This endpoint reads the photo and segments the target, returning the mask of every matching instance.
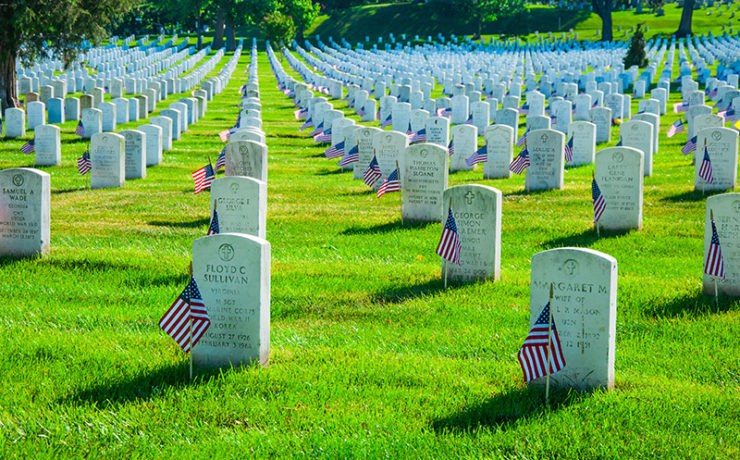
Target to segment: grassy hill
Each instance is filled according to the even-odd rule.
[[[306,33],[307,37],[319,35],[325,38],[332,36],[337,40],[342,36],[353,44],[358,42],[377,43],[377,36],[387,37],[391,32],[400,37],[404,32],[409,40],[417,34],[422,38],[439,33],[462,35],[473,34],[476,29],[475,24],[448,8],[430,4],[395,3],[354,7],[320,16]],[[524,36],[530,39],[534,38],[534,32],[567,32],[571,29],[578,33],[580,39],[597,39],[596,32],[601,30],[601,20],[596,14],[586,10],[571,11],[564,9],[539,6],[531,6],[523,13],[486,24],[483,29],[484,35],[499,34]],[[614,39],[628,39],[629,35],[618,31],[618,26],[627,31],[641,22],[648,26],[647,39],[657,35],[670,35],[676,31],[682,10],[675,4],[665,5],[665,15],[660,17],[652,13],[636,14],[631,11],[618,11],[613,13]],[[707,15],[707,9],[695,10],[693,19],[694,33],[704,34],[710,31],[716,35],[723,33],[721,25],[736,24],[735,30],[740,28],[740,23],[730,17],[730,12],[722,8],[723,14],[719,18],[715,9],[713,15]],[[730,11],[736,11],[738,7],[735,3]],[[370,42],[365,42],[366,35],[370,37]]]

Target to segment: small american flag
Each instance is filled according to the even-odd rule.
[[[454,154],[454,139],[450,139],[450,141],[448,145],[448,153],[451,158]]]
[[[365,184],[371,187],[383,176],[381,171],[376,157],[374,156],[364,174],[363,179]]]
[[[724,265],[719,238],[714,220],[712,218],[711,222],[712,230],[712,234],[710,246],[704,268],[704,273],[711,276],[725,278],[725,274]]]
[[[565,146],[564,150],[566,162],[571,162],[573,158],[573,153],[574,135],[571,135],[571,136]]]
[[[357,144],[344,154],[342,160],[338,164],[338,166],[345,166],[359,161],[359,150]]]
[[[30,140],[20,148],[20,151],[26,154],[34,153],[35,149],[35,140]]]
[[[299,108],[294,111],[294,115],[296,120],[302,119],[306,117],[308,113],[307,109],[305,109]]]
[[[204,303],[194,278],[191,275],[191,280],[169,309],[160,320],[159,325],[164,332],[171,336],[184,352],[189,352],[197,343],[210,326],[210,320]]]
[[[681,151],[684,155],[687,155],[691,153],[696,150],[697,146],[696,141],[697,143],[697,136],[695,136],[690,139],[687,142],[682,148]]]
[[[478,163],[483,163],[487,162],[487,147],[488,146],[484,145],[477,150],[465,161],[469,168]]]
[[[676,134],[685,130],[685,128],[682,120],[678,119],[677,121],[672,124],[669,128],[667,132],[667,137],[672,137]]]
[[[606,207],[606,202],[594,177],[592,181],[592,200],[594,212],[594,223],[598,222],[604,211]]]
[[[687,103],[683,102],[678,102],[680,103],[676,103],[673,105],[674,113],[678,113],[687,111],[689,107]]]
[[[76,135],[80,137],[84,137],[85,133],[84,124],[83,126],[82,120],[79,120],[75,130],[75,135]]]
[[[214,209],[211,221],[207,232],[207,236],[219,234],[220,232],[218,214],[216,209],[214,206]]]
[[[529,128],[528,128],[517,141],[516,144],[516,146],[520,147],[525,144],[526,140],[529,130]]]
[[[364,108],[360,108],[357,112],[357,115],[361,117],[364,117],[366,114],[366,112]]]
[[[396,168],[384,181],[380,187],[378,191],[377,196],[379,198],[386,193],[393,192],[397,192],[401,190],[401,186],[399,176],[399,172]]]
[[[528,103],[524,103],[519,109],[519,113],[522,114],[528,114],[529,112],[529,107]]]
[[[726,123],[727,122],[731,122],[737,120],[737,118],[736,113],[734,108],[730,107],[724,112],[720,113],[724,118]]]
[[[314,142],[318,143],[327,142],[331,142],[332,138],[331,137],[332,132],[331,129],[328,129],[322,132],[321,132],[314,136]]]
[[[460,265],[460,261],[461,243],[452,209],[448,207],[448,216],[437,248],[436,253],[446,260],[454,263]]]
[[[703,159],[699,171],[699,176],[703,179],[708,183],[713,183],[713,174],[711,162],[710,158],[708,154],[708,150],[705,145],[705,150]]]
[[[210,163],[196,171],[191,174],[194,181],[196,194],[202,191],[210,188],[213,181],[215,177],[215,174],[212,166]]]
[[[529,154],[525,143],[525,145],[523,149],[510,165],[510,170],[515,173],[521,175],[524,170],[530,165]]]
[[[215,172],[218,172],[220,169],[225,167],[226,163],[226,159],[225,152],[226,148],[224,147],[217,158],[216,164],[215,167],[216,167]]]
[[[89,151],[90,150],[86,150],[83,154],[77,161],[77,167],[79,174],[83,175],[91,171],[92,167]]]
[[[594,108],[598,107],[598,100],[595,100],[592,105],[591,107]]]
[[[313,123],[312,118],[309,117],[299,129],[299,131],[302,131],[307,128],[313,126]]]
[[[622,146],[623,144],[623,140],[621,136],[620,137],[618,143],[617,142],[616,146]]]
[[[549,301],[530,330],[518,354],[518,358],[523,371],[524,377],[526,382],[557,372],[565,367],[565,363],[556,327],[551,315]]]
[[[392,115],[388,115],[388,116],[381,124],[381,129],[385,129],[387,127],[392,125]]]
[[[311,136],[314,137],[315,137],[323,131],[323,122],[320,122],[318,126],[316,126],[314,130],[311,132]]]
[[[344,155],[344,149],[345,143],[342,141],[326,149],[324,153],[327,159],[331,159],[340,157]]]
[[[426,130],[427,129],[423,128],[422,129],[412,135],[410,139],[410,143],[419,142],[425,142],[427,141]]]
[[[227,129],[222,131],[218,134],[222,142],[227,142],[229,139],[230,141],[231,130],[229,129]]]

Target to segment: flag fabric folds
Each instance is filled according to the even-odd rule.
[[[448,153],[450,157],[454,155],[454,141],[455,140],[451,139],[448,145]]]
[[[366,185],[372,187],[378,180],[382,175],[379,165],[375,156],[374,156],[363,175],[363,179]]]
[[[573,153],[574,135],[571,135],[571,136],[565,146],[564,152],[565,156],[566,162],[571,162],[573,158]]]
[[[215,177],[215,174],[212,166],[210,163],[196,171],[191,174],[194,181],[196,194],[202,191],[210,188],[213,181]]]
[[[524,170],[530,165],[529,154],[525,143],[525,146],[516,158],[514,159],[510,165],[510,170],[515,173],[521,175]]]
[[[681,151],[683,155],[687,155],[691,153],[696,150],[697,146],[696,141],[697,143],[697,136],[695,136],[690,139],[687,142],[682,148]]]
[[[327,159],[332,159],[337,158],[343,156],[345,152],[344,153],[344,149],[345,143],[342,141],[326,149],[324,153]]]
[[[313,126],[313,123],[312,118],[309,117],[299,129],[299,131],[302,131],[307,128]]]
[[[606,203],[595,178],[595,176],[592,181],[592,200],[594,212],[594,223],[597,223],[602,215],[606,207]]]
[[[518,357],[526,383],[549,374],[554,374],[565,367],[565,362],[556,326],[550,311],[550,303],[548,302],[535,322],[518,353]]]
[[[85,133],[84,124],[83,126],[82,120],[79,120],[75,130],[75,135],[76,135],[80,137],[84,137]]]
[[[89,151],[90,150],[86,150],[83,154],[77,161],[77,166],[78,172],[82,175],[86,174],[92,169],[90,156]]]
[[[211,221],[207,232],[207,236],[219,234],[220,232],[219,222],[217,210],[214,206],[214,209]]]
[[[523,135],[517,140],[516,145],[518,147],[520,147],[525,144],[527,135],[529,131],[529,129],[527,129]]]
[[[476,164],[480,163],[484,163],[488,161],[487,152],[487,147],[485,144],[477,150],[465,161],[469,168]]]
[[[225,150],[226,148],[224,147],[217,158],[216,164],[215,167],[216,167],[215,171],[217,172],[222,168],[224,168],[226,163]]]
[[[190,352],[210,326],[210,319],[195,280],[191,275],[190,282],[160,320],[159,325],[162,330],[173,338],[180,348],[186,353]]]
[[[380,187],[377,194],[378,199],[386,193],[393,192],[397,192],[401,190],[401,187],[398,169],[395,169],[384,181]]]
[[[448,216],[437,248],[436,253],[446,260],[454,263],[460,265],[461,242],[457,228],[453,212],[450,207],[448,210]]]
[[[35,149],[35,140],[32,139],[21,147],[20,151],[26,154],[34,153]]]
[[[704,268],[704,273],[716,277],[725,278],[725,274],[724,265],[719,238],[714,220],[711,220],[712,232],[710,246]]]
[[[359,150],[357,144],[344,154],[342,160],[338,164],[338,166],[345,166],[359,161]]]
[[[706,146],[705,147],[704,156],[699,171],[699,176],[703,179],[708,183],[713,183],[713,174],[711,162],[710,158],[708,154],[708,150]]]
[[[676,134],[685,130],[685,127],[682,120],[678,119],[677,121],[672,124],[669,128],[667,132],[667,137],[672,137]]]
[[[427,141],[426,130],[427,129],[423,128],[417,132],[413,133],[410,139],[410,143],[419,142],[425,142]]]

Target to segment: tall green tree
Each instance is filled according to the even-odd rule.
[[[106,28],[112,20],[128,11],[135,4],[137,0],[25,0],[19,1],[3,2],[0,18],[0,104],[3,108],[19,106],[16,81],[17,77],[15,63],[18,57],[28,64],[43,53],[47,52],[64,59],[65,65],[73,61],[80,51],[78,46],[84,38],[98,44],[106,35]]]
[[[320,11],[320,5],[311,0],[284,0],[284,5],[282,11],[287,15],[291,17],[296,27],[296,35],[298,40],[301,41],[304,39],[304,33],[311,25],[318,16]]]
[[[677,29],[676,35],[679,37],[683,37],[688,35],[692,35],[692,22],[693,12],[695,4],[695,0],[684,0],[684,4],[680,21],[678,31]]]
[[[593,11],[602,19],[602,26],[601,41],[613,41],[613,35],[612,12],[614,5],[614,0],[592,0],[592,5]]]
[[[456,0],[455,5],[458,14],[465,15],[474,18],[478,37],[482,34],[483,26],[484,22],[492,22],[500,17],[509,16],[521,12],[524,8],[524,0]]]

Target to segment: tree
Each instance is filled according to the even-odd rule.
[[[484,22],[492,22],[502,16],[509,16],[518,13],[524,9],[524,0],[456,0],[455,5],[458,14],[474,18],[478,37],[482,34],[482,30]]]
[[[602,26],[601,41],[613,41],[612,24],[612,18],[611,14],[613,7],[613,0],[592,0],[593,11],[602,19]]]
[[[303,40],[305,31],[313,22],[318,17],[320,10],[320,6],[311,0],[285,0],[283,12],[291,17],[296,27],[297,37],[299,41]]]
[[[29,64],[39,56],[48,52],[54,56],[63,59],[66,65],[73,61],[80,51],[79,45],[81,41],[86,39],[98,44],[106,34],[105,27],[109,25],[112,19],[128,11],[133,7],[135,0],[27,0],[23,1],[4,2],[0,19],[0,105],[4,107],[18,107],[15,60],[20,57],[24,63]]]
[[[278,10],[269,13],[265,16],[260,24],[260,27],[264,32],[268,40],[270,40],[273,44],[278,45],[281,43],[288,46],[294,37],[295,37],[296,29],[295,23],[291,17],[286,15]]]
[[[641,29],[642,24],[638,24],[637,28],[630,41],[629,47],[623,61],[625,69],[635,65],[639,67],[644,67],[647,65],[647,61],[645,49],[646,42]]]
[[[679,27],[676,33],[677,37],[683,37],[688,35],[692,35],[692,19],[695,2],[695,0],[684,0],[684,4],[683,8],[680,22]]]

